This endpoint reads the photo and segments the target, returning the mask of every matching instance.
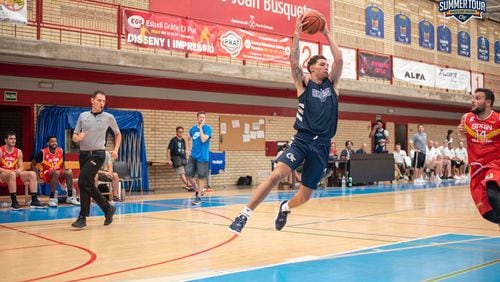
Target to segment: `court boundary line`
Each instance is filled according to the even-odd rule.
[[[455,277],[462,274],[474,271],[478,269],[484,268],[497,263],[500,263],[500,257],[499,259],[495,259],[484,263],[472,266],[459,270],[438,276],[429,279],[423,280],[423,282],[438,281],[439,281],[453,277]]]

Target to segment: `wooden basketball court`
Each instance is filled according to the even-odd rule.
[[[70,227],[79,211],[79,207],[63,206],[56,208],[18,211],[0,210],[0,228],[2,267],[1,281],[169,281],[202,280],[225,281],[294,281],[337,280],[344,281],[365,280],[440,280],[452,277],[457,281],[494,281],[500,272],[500,227],[482,219],[473,204],[467,184],[445,182],[438,187],[432,184],[416,187],[410,184],[320,189],[307,204],[294,210],[289,217],[288,225],[281,231],[273,231],[275,213],[281,200],[289,198],[294,192],[273,192],[253,214],[240,236],[236,236],[226,228],[241,210],[251,194],[250,190],[215,191],[204,198],[201,207],[192,207],[190,200],[194,193],[151,195],[116,204],[118,208],[112,226],[103,226],[103,217],[96,205],[91,206],[94,217],[87,218],[88,227],[78,231]]]

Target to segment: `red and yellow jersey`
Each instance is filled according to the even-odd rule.
[[[6,147],[5,145],[0,147],[1,156],[0,157],[0,166],[1,168],[14,171],[18,168],[19,150],[19,149],[14,147],[12,152],[11,153],[7,152]]]
[[[472,174],[473,175],[475,170],[488,164],[500,158],[500,113],[493,111],[488,117],[483,120],[479,119],[477,115],[470,112],[465,115],[464,120],[464,127],[467,138],[467,148],[469,163],[471,164]]]
[[[63,151],[61,148],[57,147],[55,152],[51,153],[48,147],[46,147],[41,150],[43,154],[43,161],[41,162],[41,166],[40,173],[43,173],[44,171],[51,170],[62,170],[63,166]]]

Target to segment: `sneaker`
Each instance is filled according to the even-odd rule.
[[[81,205],[80,204],[80,203],[76,197],[67,197],[66,199],[66,203],[71,204],[77,206]]]
[[[86,225],[86,218],[81,216],[73,223],[72,224],[71,226],[75,228],[84,228]]]
[[[105,211],[105,218],[104,225],[110,225],[113,221],[113,216],[117,208],[112,205],[110,205],[110,207],[106,213]]]
[[[32,208],[46,208],[46,206],[42,205],[42,204],[37,198],[35,201],[31,201],[30,206]]]
[[[287,217],[289,213],[290,215],[290,211],[282,211],[282,208],[284,204],[288,202],[287,200],[281,202],[279,210],[275,220],[275,229],[279,231],[280,230],[285,226],[287,222]]]
[[[58,205],[58,200],[54,198],[49,198],[48,205],[50,207],[57,207]]]
[[[119,197],[115,196],[113,196],[112,201],[115,202],[122,202],[122,201]]]
[[[204,188],[203,191],[206,192],[213,192],[213,189],[209,187],[208,188]]]
[[[241,214],[239,216],[235,218],[231,225],[228,227],[230,231],[238,235],[240,234],[247,221],[247,217],[245,215]]]
[[[15,202],[12,202],[11,206],[11,210],[15,210],[16,211],[21,210],[21,207],[17,201],[13,201]]]
[[[187,185],[183,188],[190,192],[194,191],[194,189],[192,185]]]
[[[201,205],[201,199],[200,197],[196,197],[192,202],[193,207],[195,205]]]

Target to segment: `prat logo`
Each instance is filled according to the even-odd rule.
[[[461,23],[465,23],[472,18],[482,18],[484,12],[486,12],[486,0],[439,0],[439,12],[444,13],[445,18],[453,17]]]
[[[228,31],[222,35],[220,39],[220,43],[223,49],[227,52],[233,57],[234,57],[238,56],[241,51],[243,47],[243,45],[242,38],[237,34],[233,31]]]

